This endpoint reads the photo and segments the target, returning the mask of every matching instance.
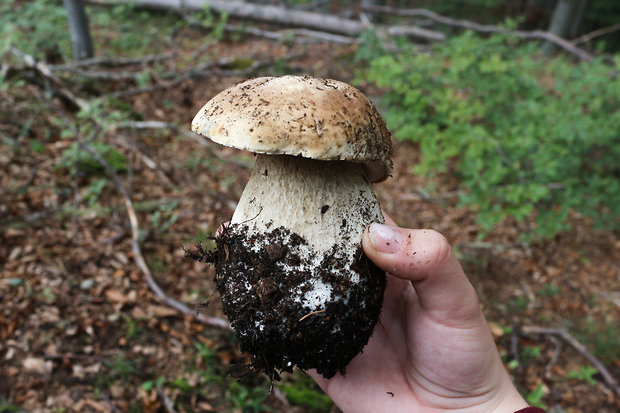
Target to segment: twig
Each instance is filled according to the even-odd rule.
[[[173,187],[175,186],[175,184],[165,171],[152,159],[143,153],[139,149],[135,143],[130,145],[123,139],[116,139],[119,146],[123,147],[129,150],[133,153],[150,169],[154,171],[169,185]],[[120,138],[126,138],[121,135]],[[129,170],[132,171],[131,167]]]
[[[121,122],[110,125],[110,129],[119,128],[148,129],[169,129],[182,134],[187,138],[197,143],[205,148],[210,154],[218,159],[238,166],[244,169],[251,169],[248,165],[231,159],[227,159],[222,156],[215,150],[213,145],[210,140],[205,139],[194,133],[180,127],[173,123],[158,121],[154,121],[137,121]]]
[[[124,58],[98,57],[75,61],[70,63],[55,65],[47,65],[51,71],[61,71],[66,70],[71,71],[80,68],[94,66],[117,67],[136,65],[143,65],[173,58],[177,55],[176,51],[171,53],[147,55],[137,58]]]
[[[620,22],[615,24],[607,27],[601,28],[585,34],[577,38],[572,40],[571,43],[575,45],[587,42],[595,38],[620,30]]]
[[[545,377],[548,378],[550,374],[550,372],[554,365],[556,364],[561,352],[562,348],[562,342],[559,340],[554,336],[550,335],[549,338],[553,343],[555,347],[554,350],[553,354],[551,358],[545,367]]]
[[[203,146],[210,148],[214,146],[208,140],[202,139],[197,135],[193,133],[181,128],[176,124],[167,122],[150,120],[151,121],[135,121],[121,122],[110,125],[110,129],[119,128],[144,129],[169,129],[182,134],[188,138],[195,141]]]
[[[157,84],[134,88],[111,93],[103,95],[103,97],[112,98],[119,98],[129,96],[140,93],[150,93],[162,89],[166,89],[174,87],[187,80],[194,78],[199,78],[206,77],[215,70],[215,68],[232,64],[238,59],[236,58],[228,58],[206,63],[179,73],[178,76],[171,80]],[[242,75],[255,70],[259,64],[255,64],[241,73],[238,74]]]
[[[574,337],[564,329],[560,328],[552,328],[536,326],[523,326],[520,331],[526,335],[532,334],[553,335],[560,338],[572,347],[578,352],[596,368],[603,378],[608,387],[620,398],[620,385],[606,368],[601,361],[597,358],[581,343]]]
[[[131,228],[131,241],[134,260],[137,266],[143,273],[149,286],[158,297],[168,305],[184,314],[194,316],[201,322],[207,325],[219,328],[230,330],[231,328],[230,323],[223,319],[207,316],[203,314],[197,314],[184,304],[168,296],[161,288],[154,279],[151,272],[142,255],[139,239],[139,225],[137,216],[133,207],[133,204],[120,178],[114,169],[98,152],[94,150],[86,143],[80,142],[80,146],[98,161],[106,171],[112,178],[124,201]]]
[[[362,8],[364,10],[410,17],[425,17],[436,22],[447,26],[463,28],[483,33],[494,33],[512,35],[520,38],[544,40],[554,44],[584,61],[590,61],[594,58],[590,53],[578,47],[576,47],[574,43],[547,31],[536,30],[534,31],[510,30],[500,26],[490,25],[485,25],[466,20],[449,18],[426,9],[415,8],[411,9],[400,9],[388,6],[366,6]]]
[[[317,310],[309,313],[305,315],[298,320],[300,322],[307,318],[308,317],[315,314],[321,313],[325,311],[324,309],[320,310]]]
[[[84,70],[77,68],[73,68],[71,69],[67,69],[64,71],[70,72],[81,77],[94,80],[109,81],[116,82],[127,81],[131,81],[136,82],[140,73],[128,72],[99,71],[89,70]]]
[[[80,109],[85,110],[89,105],[88,101],[77,96],[64,85],[63,81],[53,74],[48,65],[42,62],[38,62],[35,58],[27,54],[12,46],[11,45],[10,51],[16,56],[22,59],[26,65],[34,70],[42,76],[50,81],[55,87],[57,94],[71,102]]]
[[[157,387],[157,392],[159,396],[162,400],[167,413],[175,413],[174,406],[174,404],[170,398],[165,394],[164,390],[160,387]]]
[[[43,358],[45,360],[62,360],[66,359],[77,360],[104,360],[105,358],[101,356],[97,355],[82,354],[68,353],[58,354],[44,355]]]

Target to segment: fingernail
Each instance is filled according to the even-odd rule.
[[[370,225],[369,230],[370,239],[376,251],[387,254],[393,254],[401,250],[404,243],[404,239],[402,235],[393,228],[387,225],[375,223]]]

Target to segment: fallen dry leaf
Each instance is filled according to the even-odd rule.
[[[133,298],[130,291],[130,293],[126,295],[121,291],[116,289],[108,289],[105,293],[106,297],[112,302],[115,303],[124,304],[133,302],[135,299],[135,291]]]
[[[167,317],[178,316],[179,312],[172,307],[157,305],[149,305],[147,308],[147,314],[157,317]]]
[[[22,365],[26,372],[38,374],[42,375],[46,375],[52,372],[53,366],[53,361],[46,361],[42,358],[28,357],[23,360]]]

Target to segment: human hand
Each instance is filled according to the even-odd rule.
[[[480,306],[477,294],[465,275],[447,240],[434,230],[414,230],[399,228],[388,217],[386,225],[372,224],[363,236],[363,248],[368,257],[380,268],[389,273],[380,320],[362,354],[355,357],[347,367],[345,376],[339,374],[328,380],[313,371],[308,372],[322,388],[344,412],[437,412],[448,411],[471,412],[513,412],[528,406],[514,386],[502,363]]]

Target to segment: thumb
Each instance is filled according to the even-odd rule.
[[[428,229],[405,229],[394,226],[373,223],[364,233],[362,243],[366,255],[380,268],[398,278],[410,281],[415,289],[421,308],[436,319],[461,323],[468,320],[474,322],[478,321],[481,313],[477,294],[461,268],[460,264],[446,238],[436,231]]]

